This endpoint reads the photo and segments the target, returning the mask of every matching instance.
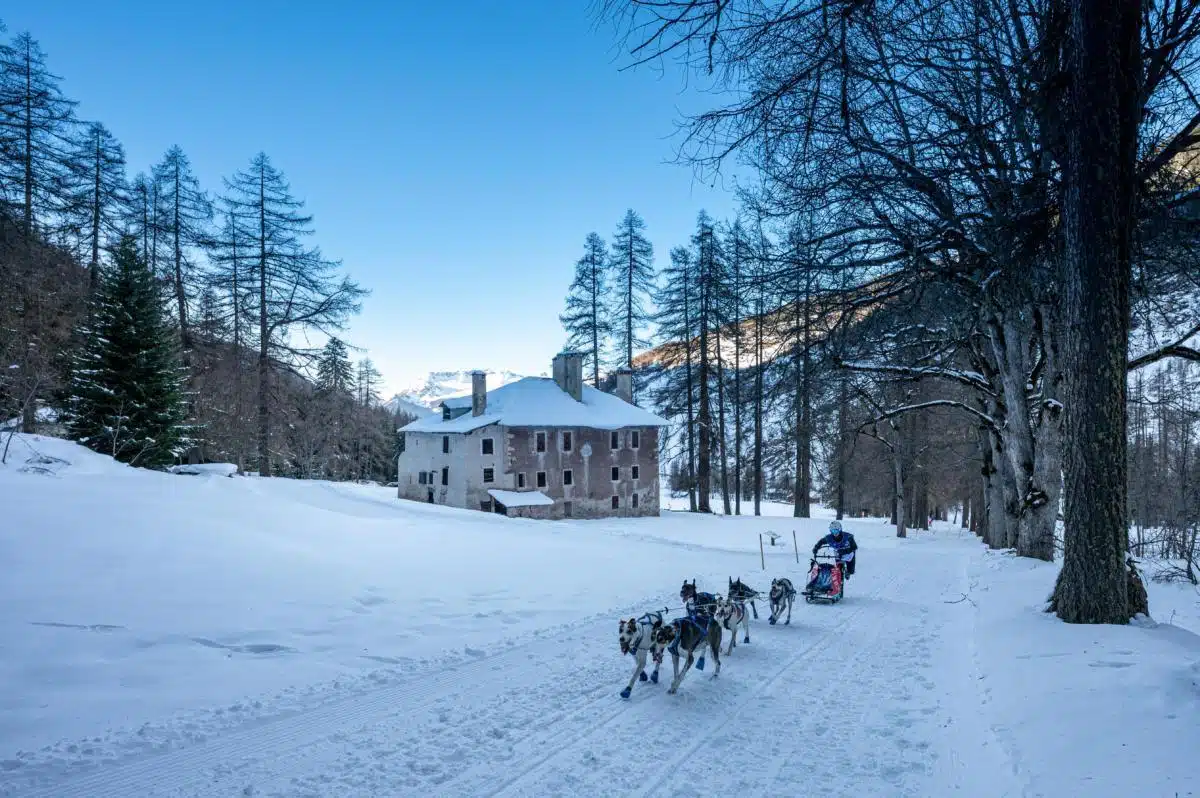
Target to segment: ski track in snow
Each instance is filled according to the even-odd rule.
[[[946,603],[964,588],[966,567],[929,573],[916,553],[899,556],[905,566],[882,576],[865,567],[849,582],[846,600],[835,606],[796,604],[791,626],[767,626],[764,606],[747,645],[740,642],[715,680],[711,660],[704,671],[691,670],[676,696],[666,695],[672,666],[667,655],[659,684],[636,683],[630,700],[619,699],[633,660],[617,655],[615,620],[630,611],[587,619],[495,654],[269,720],[255,721],[182,748],[124,760],[20,794],[32,796],[333,796],[410,795],[571,796],[609,794],[663,796],[706,791],[763,795],[799,787],[846,789],[861,795],[916,796],[926,795],[1025,796],[1015,768],[981,713],[985,699],[974,683],[970,605]],[[948,658],[962,667],[937,667],[936,658]],[[662,596],[641,607],[663,606]]]

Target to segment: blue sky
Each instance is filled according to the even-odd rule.
[[[131,174],[150,166],[174,143],[186,150],[205,188],[211,191],[261,149],[271,155],[315,217],[316,242],[372,294],[345,336],[375,360],[392,391],[420,379],[431,370],[478,368],[540,373],[565,339],[557,318],[586,234],[594,229],[607,239],[628,206],[644,215],[660,266],[674,245],[685,243],[701,207],[720,219],[733,211],[732,180],[713,187],[696,181],[690,168],[672,163],[678,141],[674,134],[681,110],[696,110],[712,100],[686,90],[679,71],[618,71],[623,62],[610,28],[595,26],[588,0],[461,0],[457,2],[249,2],[165,3],[160,0],[121,0],[111,3],[45,0],[4,10],[10,34],[27,29],[38,39],[82,118],[102,120],[125,145]]]

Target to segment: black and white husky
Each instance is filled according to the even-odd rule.
[[[720,599],[715,613],[715,618],[722,628],[730,632],[730,640],[725,652],[728,657],[737,644],[738,626],[744,627],[745,633],[744,643],[749,643],[749,621],[745,604],[735,599]]]
[[[791,613],[796,591],[790,580],[786,578],[772,579],[769,597],[771,608],[771,613],[768,624],[775,625],[786,607],[787,617],[784,623],[789,626]]]
[[[620,620],[619,642],[622,654],[633,654],[635,661],[635,667],[628,686],[619,694],[624,698],[629,698],[633,685],[638,679],[657,683],[665,645],[657,643],[656,634],[663,624],[662,612],[649,612],[637,619]],[[648,678],[645,669],[648,657],[652,657],[654,664],[653,671]]]
[[[703,647],[706,643],[710,649],[715,666],[713,679],[719,675],[721,667],[720,650],[722,631],[721,625],[713,619],[677,618],[670,623],[659,627],[655,634],[655,641],[666,648],[672,654],[674,677],[668,693],[675,694],[684,677],[693,664],[698,648],[703,659]],[[686,652],[687,659],[682,672],[679,667],[680,649]]]

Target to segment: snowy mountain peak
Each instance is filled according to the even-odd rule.
[[[421,415],[429,412],[445,399],[456,396],[461,396],[471,392],[471,369],[453,371],[432,371],[423,382],[415,384],[397,393],[385,406],[393,412],[401,411],[414,415]],[[514,382],[525,376],[507,370],[495,371],[487,370],[487,386],[489,390]]]

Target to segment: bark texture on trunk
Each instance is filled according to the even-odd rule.
[[[1128,544],[1126,434],[1127,347],[1130,319],[1131,245],[1136,199],[1135,183],[1140,67],[1140,4],[1122,0],[1071,0],[1068,48],[1067,156],[1064,172],[1064,280],[1066,295],[1067,384],[1065,470],[1065,546],[1063,563],[1050,606],[1062,620],[1073,623],[1126,623],[1132,615],[1126,561]]]

